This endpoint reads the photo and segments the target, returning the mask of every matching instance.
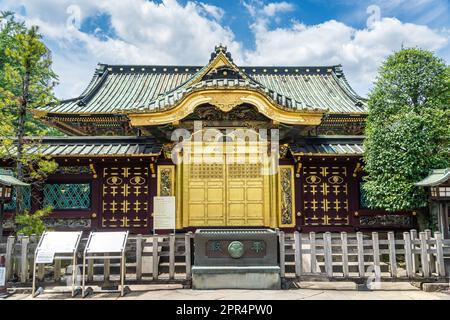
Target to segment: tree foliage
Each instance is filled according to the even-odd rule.
[[[16,166],[16,174],[18,179],[33,183],[38,182],[56,169],[56,163],[50,159],[40,155],[39,151],[36,147],[40,141],[33,139],[26,139],[30,135],[39,136],[58,133],[33,118],[32,111],[39,107],[57,102],[53,94],[53,89],[57,82],[57,77],[51,68],[52,61],[50,52],[43,42],[36,26],[28,28],[22,23],[15,20],[12,13],[7,12],[0,14],[0,113],[2,117],[1,136],[2,134],[0,155],[11,159]],[[17,190],[16,208],[18,213],[22,213],[23,205],[22,192],[20,186]],[[27,152],[33,147],[35,152]]]
[[[428,175],[431,169],[448,167],[450,163],[450,113],[449,109],[450,95],[450,69],[442,60],[428,51],[417,48],[407,48],[395,53],[387,58],[381,67],[374,88],[370,94],[368,103],[369,111],[366,128],[365,153],[365,169],[368,174],[364,187],[370,206],[392,211],[413,210],[426,206],[426,191],[422,188],[413,185]]]
[[[37,235],[38,237],[46,230],[46,226],[44,220],[44,218],[48,216],[52,212],[52,207],[51,206],[38,210],[32,214],[27,211],[23,213],[16,216],[15,222],[18,227],[17,233],[21,233],[25,235],[29,236],[33,234]]]

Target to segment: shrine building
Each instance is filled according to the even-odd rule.
[[[51,204],[53,211],[45,222],[55,229],[112,230],[129,230],[133,233],[153,233],[153,200],[155,196],[174,196],[176,204],[176,228],[179,232],[203,227],[266,227],[303,231],[356,231],[410,229],[415,223],[414,212],[387,212],[367,207],[363,188],[364,164],[362,159],[364,127],[367,115],[367,100],[358,95],[347,82],[341,65],[325,66],[237,66],[225,46],[217,46],[206,66],[115,65],[99,64],[87,88],[77,97],[61,101],[60,105],[42,107],[34,112],[34,116],[64,132],[68,136],[39,138],[39,145],[27,152],[40,153],[56,161],[59,167],[44,183],[25,190],[25,206],[32,211]],[[12,202],[6,206],[6,212],[12,212],[15,206]],[[12,163],[5,158],[1,166],[6,167]]]

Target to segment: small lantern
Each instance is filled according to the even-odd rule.
[[[434,186],[430,188],[431,192],[431,198],[437,200],[450,200],[450,185],[446,186],[447,185],[441,185],[437,186]]]
[[[0,202],[7,202],[11,201],[12,195],[12,187],[7,185],[1,185],[0,183]]]
[[[20,186],[22,187],[29,186],[29,184],[23,182],[15,178],[10,171],[0,168],[0,238],[2,237],[3,233],[4,208],[4,204],[12,200],[12,188]]]
[[[438,211],[438,219],[439,229],[442,233],[445,238],[449,238],[450,232],[449,224],[450,216],[449,218],[450,196],[450,167],[445,169],[436,169],[431,171],[430,174],[421,181],[416,183],[417,186],[429,188],[430,200],[431,200],[430,205],[437,205]]]

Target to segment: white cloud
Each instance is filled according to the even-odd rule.
[[[203,7],[204,11],[217,21],[221,21],[225,13],[225,12],[222,8],[204,3],[200,3],[201,7]]]
[[[3,0],[2,8],[25,13],[23,18],[30,24],[39,25],[47,43],[53,52],[55,72],[60,75],[61,84],[56,91],[58,97],[73,97],[79,95],[89,81],[97,62],[124,64],[190,64],[205,65],[215,44],[222,43],[226,45],[238,64],[267,65],[321,65],[342,63],[351,85],[361,94],[366,94],[383,59],[393,51],[404,47],[417,46],[436,51],[450,58],[449,42],[450,34],[448,30],[433,30],[426,26],[402,22],[394,18],[384,18],[377,22],[369,29],[357,29],[332,19],[316,25],[306,25],[296,21],[277,26],[284,13],[294,10],[294,6],[289,2],[265,3],[260,0],[252,0],[243,3],[253,19],[250,26],[255,39],[254,50],[236,41],[233,31],[221,24],[225,11],[219,7],[192,0],[183,5],[175,0],[164,0],[160,3],[144,0],[79,0],[75,6],[72,0]],[[106,36],[104,31],[97,29],[87,33],[77,28],[77,24],[100,14],[108,16],[112,36]]]
[[[448,33],[435,31],[425,26],[408,23],[403,23],[394,18],[384,18],[377,22],[369,29],[355,29],[340,22],[332,20],[313,26],[308,26],[295,21],[290,27],[269,29],[263,17],[252,25],[255,35],[256,49],[252,51],[247,51],[245,55],[245,61],[261,65],[267,64],[276,65],[310,65],[343,64],[344,70],[352,86],[361,94],[366,94],[376,75],[381,62],[391,53],[404,47],[419,47],[435,51],[446,47],[449,41]]]
[[[214,6],[190,1],[183,5],[174,0],[164,0],[160,3],[143,0],[100,0],[96,1],[80,0],[75,6],[71,0],[22,0],[19,4],[14,0],[5,0],[4,7],[20,12],[20,5],[26,9],[23,18],[29,24],[38,25],[53,53],[55,72],[60,75],[60,85],[55,89],[58,97],[72,97],[81,93],[80,86],[85,87],[92,76],[96,62],[124,64],[205,64],[214,46],[220,43],[225,43],[236,58],[241,55],[241,46],[235,39],[232,31],[222,26],[219,22],[224,13],[222,9]],[[82,20],[100,13],[109,15],[111,27],[114,32],[115,37],[99,38],[97,32],[88,33],[80,31],[77,27],[79,16]]]
[[[263,9],[264,13],[269,17],[273,17],[274,16],[279,12],[286,12],[295,10],[293,4],[285,2],[280,2],[278,3],[270,3],[264,6]]]

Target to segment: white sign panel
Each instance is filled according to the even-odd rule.
[[[6,268],[4,267],[0,267],[0,287],[5,286],[6,282]]]
[[[154,229],[175,229],[175,196],[166,196],[164,197],[154,197],[154,213],[153,217]]]
[[[128,232],[92,232],[90,238],[86,252],[91,253],[118,252],[122,252],[124,246],[126,242],[128,236]]]
[[[57,253],[73,253],[77,246],[78,242],[81,237],[81,232],[47,232],[43,234],[43,239],[39,246],[36,250]]]
[[[53,263],[55,252],[52,251],[40,250],[37,253],[36,259],[36,263]]]

